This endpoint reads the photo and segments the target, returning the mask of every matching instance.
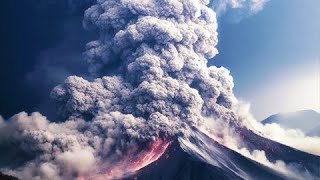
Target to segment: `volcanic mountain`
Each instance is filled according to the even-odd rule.
[[[235,151],[228,148],[220,144],[196,129],[195,132],[189,139],[179,139],[179,142],[173,142],[169,147],[164,155],[158,160],[142,169],[136,174],[126,179],[152,179],[156,180],[164,179],[168,180],[179,179],[192,180],[201,179],[205,180],[222,179],[257,179],[261,180],[268,179],[303,179],[298,177],[288,177],[287,175],[273,169],[254,160],[244,156]],[[258,135],[251,131],[246,129],[242,129],[241,134],[247,145],[253,150],[257,148],[261,148],[265,150],[265,155],[274,162],[280,158],[287,164],[294,166],[299,170],[309,172],[309,178],[314,178],[319,176],[319,169],[320,157],[306,153],[265,138]]]
[[[262,164],[239,153],[217,142],[210,137],[195,128],[194,133],[188,138],[180,138],[176,141],[172,142],[163,155],[156,161],[138,171],[138,172],[124,179],[128,180],[133,179],[145,180],[149,179],[158,180],[196,180],[200,179],[205,180],[244,179],[274,180],[287,179],[303,179],[298,177],[293,178],[272,168]],[[265,138],[245,128],[241,130],[242,137],[248,147],[251,147],[251,151],[257,148],[261,148],[265,151],[267,158],[275,162],[280,158],[286,163],[296,167],[296,170],[308,172],[310,176],[306,179],[319,177],[319,169],[320,157],[306,153]],[[0,179],[14,180],[18,178],[1,174]]]

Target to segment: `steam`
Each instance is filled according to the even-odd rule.
[[[208,0],[98,0],[93,6],[86,10],[83,23],[86,28],[100,33],[98,39],[86,44],[85,60],[89,63],[90,81],[76,76],[69,76],[63,84],[59,85],[53,89],[51,96],[57,103],[61,119],[51,122],[39,113],[28,114],[24,112],[18,114],[6,121],[0,120],[0,146],[5,148],[18,150],[8,154],[13,157],[19,154],[26,154],[26,159],[21,159],[21,164],[13,166],[8,163],[2,170],[10,174],[27,179],[52,179],[121,178],[132,174],[156,160],[164,153],[170,142],[180,137],[187,137],[191,135],[194,128],[203,128],[208,124],[212,124],[210,132],[225,132],[225,136],[216,136],[224,146],[231,147],[239,142],[233,127],[245,127],[247,118],[242,118],[236,110],[239,104],[232,91],[233,81],[227,69],[213,66],[207,68],[207,61],[215,56],[218,52],[216,48],[218,41],[216,13],[208,7]],[[127,165],[123,162],[133,162]],[[261,6],[251,5],[256,8]]]
[[[287,164],[283,161],[279,160],[274,161],[276,162],[271,162],[266,156],[265,151],[261,150],[255,150],[250,153],[246,148],[241,148],[243,149],[236,149],[236,151],[243,155],[264,165],[273,169],[274,169],[283,174],[294,179],[298,179],[302,180],[307,179],[311,179],[314,177],[307,171],[303,171],[299,170],[299,166],[295,164]]]
[[[308,179],[312,179],[313,177],[311,173],[298,163],[286,163],[282,160],[278,160],[272,161],[267,158],[265,151],[256,149],[250,151],[241,143],[240,138],[236,135],[234,131],[230,131],[230,128],[222,133],[223,134],[222,138],[217,136],[216,131],[221,131],[221,126],[213,127],[209,123],[209,131],[204,128],[197,130],[193,131],[190,136],[186,137],[180,137],[179,140],[182,148],[187,152],[191,154],[201,160],[207,163],[225,170],[226,169],[237,175],[239,177],[243,179],[254,179],[259,178],[254,173],[248,172],[247,165],[243,166],[239,161],[237,157],[232,154],[231,155],[224,149],[218,148],[220,147],[214,144],[222,144],[232,150],[238,153],[247,158],[259,163],[281,175],[285,179],[295,179],[299,180]]]
[[[298,163],[286,163],[279,159],[275,161],[272,161],[268,159],[264,150],[255,149],[250,151],[241,141],[241,140],[234,131],[230,130],[230,126],[228,130],[224,130],[222,133],[222,137],[219,137],[215,131],[221,131],[221,126],[215,127],[209,126],[210,130],[201,129],[201,131],[207,135],[213,140],[223,145],[244,156],[276,171],[286,177],[293,179],[301,180],[306,179],[312,179],[313,177],[311,173]],[[193,145],[185,139],[179,140],[184,144],[184,148],[193,148],[196,153],[200,156],[204,157],[205,161],[210,164],[215,165],[214,161],[206,151],[210,152],[210,149],[198,150],[200,149]],[[237,174],[245,179],[251,178],[253,177],[246,177],[246,173],[244,172],[241,174]],[[209,144],[213,142],[203,141]]]
[[[309,153],[314,154],[320,156],[320,137],[314,136],[313,137],[305,135],[301,130],[295,129],[286,129],[275,123],[263,125],[255,119],[253,117],[250,113],[249,111],[250,107],[249,105],[242,102],[240,102],[240,106],[235,110],[241,119],[242,118],[246,120],[242,122],[244,125],[265,137],[281,143]]]

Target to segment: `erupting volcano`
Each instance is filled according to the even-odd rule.
[[[209,0],[98,0],[95,4],[86,10],[83,22],[85,28],[99,33],[98,39],[87,43],[84,58],[89,65],[90,77],[69,76],[64,83],[52,89],[51,97],[56,101],[60,118],[51,122],[38,112],[29,114],[23,112],[14,116],[7,121],[0,121],[0,148],[15,150],[7,156],[22,157],[15,165],[8,163],[1,166],[1,171],[23,179],[44,179],[48,180],[69,179],[87,180],[92,179],[205,179],[307,179],[315,177],[317,172],[317,156],[306,153],[299,150],[319,155],[320,151],[319,140],[314,137],[292,137],[314,143],[313,149],[301,148],[294,143],[289,142],[285,145],[275,142],[279,139],[252,118],[244,105],[233,94],[233,80],[227,68],[206,65],[218,52],[216,46],[218,42],[217,19],[214,10],[208,7]],[[278,129],[285,134],[286,130]]]

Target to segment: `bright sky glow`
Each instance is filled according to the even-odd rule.
[[[278,74],[265,82],[260,86],[252,91],[251,100],[252,98],[251,105],[252,111],[255,112],[256,119],[262,120],[267,117],[271,114],[275,114],[279,112],[290,112],[300,110],[311,109],[320,112],[320,67],[319,60],[313,64],[305,66],[299,66],[287,72],[278,73]]]
[[[271,115],[283,112],[310,109],[320,111],[320,92],[319,88],[320,68],[320,13],[319,9],[320,5],[320,1],[316,0],[306,0],[302,1],[282,0],[280,1],[272,0],[267,3],[262,11],[249,17],[247,17],[236,23],[232,22],[232,17],[227,14],[221,18],[219,26],[219,42],[218,47],[220,54],[216,57],[212,63],[226,67],[230,70],[235,82],[235,93],[237,97],[251,104],[251,111],[258,120],[262,120]]]

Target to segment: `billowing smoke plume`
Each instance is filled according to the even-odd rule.
[[[1,145],[8,147],[17,145],[21,151],[27,153],[31,160],[9,173],[22,177],[37,179],[68,179],[78,177],[89,177],[95,174],[103,174],[112,170],[112,166],[117,162],[139,159],[142,150],[150,151],[154,153],[164,153],[159,149],[153,150],[157,143],[166,143],[175,137],[188,134],[190,128],[203,124],[203,116],[210,117],[215,117],[231,121],[233,114],[230,108],[234,99],[232,92],[233,83],[228,71],[224,68],[206,67],[207,59],[214,57],[217,53],[217,25],[215,13],[205,5],[209,2],[190,0],[177,1],[151,0],[142,1],[138,0],[100,0],[85,12],[84,24],[86,28],[98,31],[100,35],[99,39],[88,43],[85,57],[90,65],[89,70],[93,77],[100,77],[90,82],[80,77],[72,76],[67,79],[64,84],[57,86],[52,92],[52,97],[57,101],[60,115],[65,121],[58,123],[51,123],[44,117],[37,112],[29,116],[25,113],[17,114],[8,121],[1,124]],[[116,173],[116,177],[132,173],[125,166],[122,173]]]
[[[5,164],[4,172],[28,179],[80,179],[93,178],[112,179],[128,176],[159,158],[171,141],[179,137],[186,137],[192,134],[192,128],[202,129],[206,126],[221,132],[228,131],[228,133],[217,135],[221,143],[229,147],[228,140],[232,142],[237,140],[233,127],[239,127],[245,125],[235,110],[238,103],[232,92],[233,82],[228,70],[222,67],[207,67],[207,60],[213,57],[218,53],[216,46],[218,42],[217,35],[217,22],[215,12],[207,6],[209,2],[205,0],[98,0],[96,4],[85,11],[84,26],[88,29],[99,32],[99,38],[87,44],[85,58],[89,65],[89,71],[94,79],[90,81],[76,76],[69,76],[63,84],[59,85],[52,91],[51,96],[57,103],[61,119],[52,123],[39,113],[33,113],[29,115],[23,112],[14,116],[7,121],[0,120],[0,146],[6,149],[16,149],[5,156],[16,156],[16,154],[25,154],[24,159],[19,159],[20,165]]]

